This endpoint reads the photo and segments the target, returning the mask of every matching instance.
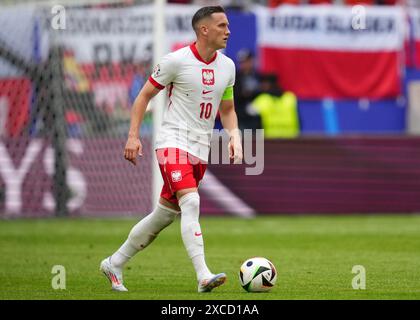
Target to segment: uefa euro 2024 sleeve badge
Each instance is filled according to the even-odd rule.
[[[160,73],[161,69],[160,68],[160,64],[157,64],[153,70],[153,73],[154,77],[158,77]]]

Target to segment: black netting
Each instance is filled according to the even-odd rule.
[[[0,6],[0,171],[0,217],[71,215],[114,215],[143,214],[151,209],[151,167],[152,153],[151,149],[152,119],[150,114],[146,115],[142,129],[142,143],[145,151],[141,166],[133,167],[123,157],[123,149],[129,127],[131,104],[151,70],[151,46],[147,54],[134,54],[129,48],[119,46],[118,38],[124,36],[124,32],[116,34],[109,32],[99,33],[96,40],[89,39],[89,30],[83,30],[83,36],[71,27],[78,23],[83,23],[85,15],[92,16],[92,10],[117,10],[111,16],[117,20],[120,8],[102,8],[85,6],[76,8],[65,7],[67,29],[61,29],[57,13],[51,14],[52,7],[20,6]],[[151,25],[148,21],[140,22],[134,26]],[[89,27],[106,28],[106,21],[103,25]],[[90,52],[84,52],[84,46],[91,48]],[[79,32],[85,26],[79,26]]]

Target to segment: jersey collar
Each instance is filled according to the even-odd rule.
[[[217,50],[215,53],[213,57],[207,62],[203,60],[198,51],[195,45],[196,43],[195,41],[194,43],[190,45],[190,48],[196,58],[200,61],[208,65],[214,61],[216,59],[217,55]]]

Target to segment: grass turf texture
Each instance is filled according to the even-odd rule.
[[[109,282],[99,271],[99,262],[117,249],[137,220],[131,219],[68,219],[0,221],[0,280],[2,285],[0,299],[199,299],[250,300],[265,299],[269,300],[286,299],[420,299],[420,216],[414,215],[358,216],[300,216],[260,217],[250,220],[222,217],[201,217],[201,223],[204,236],[207,263],[213,272],[226,272],[228,277],[226,284],[210,293],[198,294],[194,270],[181,241],[179,218],[170,226],[146,249],[129,262],[124,274],[125,284],[130,291],[126,293],[111,292]],[[268,293],[246,293],[238,283],[238,269],[245,259],[255,256],[264,256],[273,262],[278,272],[277,285]],[[54,276],[51,272],[53,265],[63,265],[66,269],[66,290],[52,290],[51,281]],[[363,265],[366,270],[366,290],[352,290],[353,265]]]

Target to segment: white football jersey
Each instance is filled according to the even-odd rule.
[[[181,149],[203,160],[208,161],[211,137],[217,112],[226,88],[233,86],[235,81],[235,66],[232,60],[220,52],[216,52],[214,57],[207,63],[201,58],[194,44],[165,55],[154,69],[153,73],[148,80],[156,87],[161,89],[167,86],[169,102],[163,113],[162,126],[156,137],[155,149],[173,147]]]

